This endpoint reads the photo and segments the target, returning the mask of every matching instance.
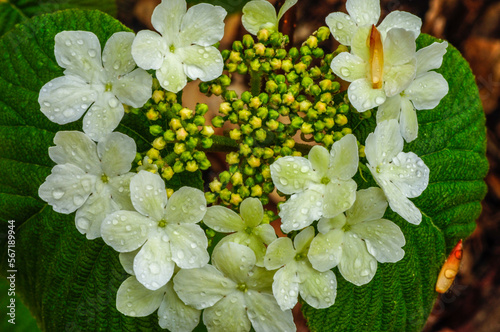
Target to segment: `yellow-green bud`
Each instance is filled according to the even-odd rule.
[[[253,155],[252,155],[247,159],[247,163],[253,168],[256,168],[260,166],[261,164],[261,160]]]
[[[162,90],[155,90],[152,95],[152,97],[153,101],[157,104],[165,99],[165,92]]]
[[[243,182],[243,176],[240,172],[236,172],[232,175],[231,179],[231,183],[235,186],[241,185]]]
[[[166,142],[163,137],[157,137],[153,142],[152,146],[156,149],[159,150],[161,150],[165,148],[166,144]]]
[[[224,171],[220,173],[219,178],[221,181],[223,185],[225,185],[229,183],[231,176],[229,172],[228,171]]]
[[[220,191],[220,197],[224,202],[228,203],[231,198],[231,192],[226,188]]]
[[[263,192],[262,187],[260,185],[256,185],[252,187],[251,188],[251,196],[255,197],[259,197],[262,196]]]
[[[326,112],[327,108],[327,104],[323,102],[320,101],[315,104],[315,109],[319,112],[317,113],[322,114]]]
[[[181,141],[185,140],[188,135],[188,134],[184,128],[181,128],[176,131],[176,139]]]
[[[283,105],[284,104],[290,106],[295,100],[295,98],[292,93],[288,92],[289,93],[284,94],[282,98]]]
[[[249,123],[254,129],[259,128],[262,126],[262,119],[256,116],[254,116],[250,119]]]
[[[267,41],[269,38],[271,34],[268,29],[262,29],[257,32],[257,39],[260,41]]]
[[[295,145],[295,141],[291,138],[289,138],[284,141],[286,142],[283,142],[282,146],[285,147],[293,148]]]
[[[160,153],[157,149],[153,148],[151,148],[146,154],[151,160],[155,160],[159,158],[160,157]]]
[[[329,134],[328,134],[323,137],[322,141],[327,148],[331,147],[333,144],[334,143],[333,136]]]
[[[267,136],[267,134],[265,130],[261,128],[255,131],[255,139],[260,142],[264,142],[266,140]]]
[[[198,164],[193,160],[186,162],[186,171],[191,172],[196,172],[194,171],[198,170]]]
[[[229,165],[238,164],[240,161],[239,157],[239,153],[237,152],[231,152],[226,155],[226,161]]]
[[[348,121],[347,117],[343,114],[336,114],[335,117],[335,123],[340,126],[342,126],[346,125]]]
[[[215,128],[219,128],[223,126],[225,121],[223,117],[219,116],[217,116],[212,119],[212,123]]]
[[[240,144],[240,146],[239,150],[240,154],[244,156],[248,156],[252,151],[252,149],[246,144]]]
[[[236,206],[240,204],[242,200],[241,196],[240,195],[240,194],[233,193],[232,195],[231,193],[231,196],[230,203]]]
[[[169,166],[170,167],[163,168],[162,173],[162,177],[167,180],[167,181],[171,179],[175,173],[174,173],[173,169]]]
[[[274,152],[271,148],[267,147],[265,148],[264,149],[263,158],[266,159],[272,158],[274,156]]]
[[[175,103],[177,100],[177,95],[175,93],[171,92],[166,92],[165,95],[165,100],[170,103]]]
[[[212,84],[211,87],[211,91],[214,95],[219,96],[222,94],[223,90],[221,86],[222,85],[216,84]]]
[[[222,184],[219,180],[215,179],[209,184],[210,191],[211,190],[213,192],[220,192],[222,188]]]
[[[229,56],[229,61],[233,63],[238,63],[242,61],[242,60],[240,52],[235,51],[231,51],[230,55]]]
[[[329,117],[324,119],[325,125],[326,128],[329,129],[333,128],[333,127],[335,124],[335,122],[333,118]]]
[[[159,113],[155,110],[152,107],[151,110],[150,108],[146,114],[146,118],[147,116],[148,120],[154,121],[158,119],[159,117]]]
[[[302,101],[299,104],[299,110],[303,112],[307,112],[312,105],[312,103],[308,100],[307,99]]]
[[[183,162],[182,162],[179,160],[177,160],[174,165],[173,168],[174,172],[176,173],[180,173],[184,171],[185,170]]]
[[[271,58],[270,64],[272,69],[275,70],[280,70],[282,65],[282,61],[280,59],[274,58],[272,60]]]
[[[261,175],[262,175],[264,179],[270,179],[271,177],[271,173],[269,165],[263,165],[263,167],[261,169]]]
[[[163,130],[161,126],[159,125],[154,125],[150,126],[149,130],[152,135],[155,136],[161,135],[163,132]]]
[[[174,148],[174,152],[179,155],[186,151],[186,147],[184,143],[175,143]]]
[[[179,115],[180,115],[182,120],[184,120],[192,118],[193,114],[193,111],[187,108],[183,108],[179,111]]]
[[[210,137],[214,134],[214,130],[212,126],[203,126],[203,128],[200,132],[200,134],[206,137]]]
[[[353,129],[349,128],[345,127],[347,128],[342,128],[342,130],[341,131],[344,136],[350,134],[352,134],[352,130]]]
[[[237,141],[241,139],[241,134],[242,136],[241,130],[240,130],[236,128],[231,130],[230,129],[229,135],[231,139]]]
[[[225,115],[228,115],[232,110],[231,104],[228,102],[224,102],[220,104],[219,108],[219,112]]]
[[[309,48],[314,48],[318,47],[318,38],[317,38],[314,36],[309,36],[305,43]]]
[[[180,120],[175,118],[174,118],[170,120],[169,125],[171,129],[175,131],[183,126]]]
[[[287,59],[282,61],[281,68],[284,72],[288,73],[289,72],[293,69],[293,64],[291,60],[290,60]]]
[[[257,108],[261,106],[262,104],[261,99],[260,101],[259,97],[254,97],[250,99],[249,107],[257,109],[255,108]]]
[[[214,204],[217,199],[217,195],[211,192],[205,192],[204,194],[207,202],[207,204]],[[214,231],[210,229],[207,229],[206,232],[208,237],[209,232],[211,233]],[[210,237],[209,240],[209,244],[211,240],[211,238]]]
[[[301,127],[301,130],[303,134],[310,134],[314,132],[312,124],[308,123],[303,123]]]
[[[359,153],[359,157],[362,158],[366,157],[365,151],[365,147],[364,145],[360,145],[358,149]]]

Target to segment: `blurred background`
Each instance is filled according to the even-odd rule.
[[[487,151],[490,169],[486,179],[489,191],[483,203],[483,212],[478,220],[475,232],[464,243],[464,256],[459,273],[452,288],[437,299],[434,309],[425,327],[424,332],[438,331],[445,332],[491,332],[500,331],[500,178],[499,170],[500,144],[500,0],[381,0],[382,18],[391,11],[398,10],[407,11],[420,17],[423,21],[422,32],[447,40],[462,52],[463,56],[468,60],[475,75],[484,109],[488,133]],[[285,18],[289,22],[284,28],[293,30],[293,40],[298,45],[320,26],[325,25],[324,20],[329,13],[336,11],[345,11],[345,0],[299,0]],[[146,28],[152,29],[149,17],[160,0],[118,0],[118,18],[126,25],[137,31]],[[222,48],[230,47],[232,41],[246,33],[240,22],[240,14],[231,14],[226,20],[226,35],[221,43]],[[184,99],[190,108],[189,100],[204,101],[214,110],[218,109],[217,97],[208,98],[203,95],[198,95],[196,84],[190,84],[184,94]],[[213,155],[211,161],[216,171],[225,168],[224,156]],[[232,2],[234,12],[240,10],[246,1],[236,0]],[[331,51],[337,47],[332,38]],[[215,5],[219,4],[217,0],[208,0]],[[308,331],[304,324],[301,331]],[[278,1],[271,1],[279,7]]]

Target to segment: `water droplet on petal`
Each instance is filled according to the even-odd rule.
[[[52,193],[52,195],[54,199],[58,199],[62,198],[62,197],[64,194],[64,192],[60,190],[54,190]]]

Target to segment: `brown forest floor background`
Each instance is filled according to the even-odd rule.
[[[476,77],[487,121],[488,137],[487,153],[490,164],[490,170],[486,179],[489,191],[483,203],[483,211],[477,222],[477,228],[470,238],[465,241],[463,261],[458,275],[453,286],[447,293],[440,296],[426,325],[424,331],[457,332],[500,332],[500,142],[500,1],[496,0],[381,0],[382,17],[394,10],[404,10],[421,17],[423,21],[422,32],[445,39],[458,48],[469,62]],[[295,9],[297,28],[294,33],[294,40],[300,43],[312,32],[322,25],[327,14],[336,11],[345,11],[345,0],[300,0]],[[119,18],[128,26],[138,30],[151,27],[150,22],[151,13],[160,0],[119,0]],[[221,46],[228,48],[234,38],[241,37],[245,32],[241,25],[238,14],[226,18],[226,34]],[[211,163],[215,166],[224,167],[224,156],[215,156]],[[235,7],[241,5],[242,0],[234,0]],[[191,93],[196,94],[196,87]],[[300,331],[308,331],[305,327]]]

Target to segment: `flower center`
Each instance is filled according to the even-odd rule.
[[[299,253],[295,255],[294,260],[296,261],[300,261],[305,258],[306,255],[302,253]]]
[[[108,92],[112,90],[112,83],[108,82],[109,83],[106,83],[105,87],[105,91]]]
[[[163,220],[158,221],[158,227],[162,228],[166,227],[167,223],[166,220],[162,219]]]
[[[102,174],[101,177],[102,182],[104,183],[108,183],[109,179],[109,178],[106,174]]]
[[[174,53],[175,49],[175,48],[174,44],[171,44],[169,48],[170,52],[173,53]]]
[[[248,286],[244,283],[239,283],[241,284],[238,284],[236,288],[240,291],[245,292],[248,290]]]
[[[373,89],[378,89],[382,88],[383,72],[384,61],[383,50],[383,46],[380,33],[373,24],[367,42],[369,49],[370,76],[371,80]]]
[[[249,235],[251,235],[253,231],[253,227],[246,227],[245,231],[244,229],[245,233],[247,233]]]
[[[351,224],[350,226],[347,222],[342,228],[343,233],[344,232],[348,232],[351,228]]]
[[[326,176],[322,178],[321,181],[322,184],[327,185],[331,181],[329,177]]]

